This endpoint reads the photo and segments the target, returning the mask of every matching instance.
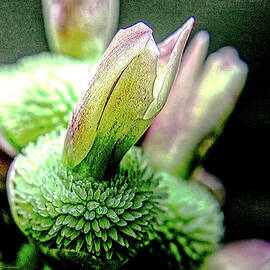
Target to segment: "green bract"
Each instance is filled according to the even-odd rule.
[[[46,133],[52,130],[58,126],[62,126],[66,127],[74,106],[78,100],[82,91],[86,88],[92,64],[88,62],[79,61],[66,56],[56,55],[49,53],[42,53],[38,55],[25,57],[18,61],[18,63],[13,65],[0,66],[0,129],[11,144],[19,151],[31,141],[35,141],[38,136]]]

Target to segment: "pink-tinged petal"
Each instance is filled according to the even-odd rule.
[[[186,21],[185,24],[169,36],[163,41],[158,44],[158,48],[160,53],[159,61],[158,62],[159,66],[163,66],[167,64],[172,56],[173,49],[174,51],[175,49],[175,53],[173,53],[174,57],[175,57],[176,51],[183,51],[191,30],[195,22],[195,19],[196,18],[192,17]]]
[[[163,107],[167,99],[170,92],[177,73],[182,55],[184,49],[189,36],[195,22],[194,17],[191,17],[188,21],[173,34],[168,38],[166,39],[158,46],[160,53],[158,64],[158,70],[157,76],[153,90],[154,100],[145,114],[144,119],[150,119],[156,116],[160,111]]]
[[[216,136],[221,132],[226,120],[231,112],[244,85],[248,69],[246,64],[239,58],[236,49],[229,47],[223,48],[208,57],[207,61],[204,64],[203,61],[207,51],[209,40],[208,34],[204,31],[197,34],[192,41],[184,55],[180,69],[167,103],[162,111],[153,122],[146,136],[144,143],[144,148],[150,159],[154,165],[175,173],[182,177],[189,177],[190,171],[189,172],[190,164],[193,159],[195,154],[203,155],[215,140],[215,136],[204,140],[210,132]]]
[[[194,97],[196,97],[196,89],[193,85],[198,83],[201,69],[206,56],[209,42],[209,36],[207,32],[202,31],[197,34],[194,37],[184,53],[180,68],[168,99],[161,113],[154,120],[146,136],[144,143],[145,147],[150,147],[155,145],[156,140],[162,149],[163,147],[163,153],[168,152],[174,145],[177,136],[181,136],[185,135],[182,131],[186,126],[190,125],[189,116],[192,110],[194,101]],[[174,137],[170,135],[174,133]],[[165,135],[165,140],[162,139]]]
[[[262,268],[269,266],[270,254],[270,243],[265,241],[256,239],[250,240],[244,240],[231,243],[227,244],[216,251],[213,255],[209,257],[205,264],[202,268],[202,270],[215,270],[219,269],[234,270],[267,270],[270,268]]]
[[[146,134],[143,145],[144,149],[149,156],[151,162],[156,166],[170,169],[169,165],[178,166],[182,159],[179,156],[183,151],[177,148],[177,144],[185,143],[190,149],[189,141],[186,135],[186,130],[189,130],[191,125],[192,113],[197,92],[195,85],[199,84],[199,80],[202,66],[205,59],[209,43],[209,36],[207,32],[201,31],[195,35],[185,52],[178,73],[167,101],[161,113],[155,118]],[[178,159],[174,160],[176,154],[178,155]]]
[[[257,269],[259,270],[269,270],[270,268],[270,259],[269,259],[259,268]]]

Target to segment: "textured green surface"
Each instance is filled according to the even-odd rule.
[[[39,264],[38,259],[39,254],[38,250],[34,244],[33,244],[26,243],[22,245],[19,250],[16,261],[16,267],[17,265],[18,269],[22,269],[33,270],[39,268]]]
[[[188,259],[190,265],[199,265],[207,255],[213,251],[223,234],[223,215],[216,200],[206,189],[194,183],[186,182],[164,173],[157,173],[148,166],[140,148],[134,147],[129,151],[122,161],[119,169],[103,180],[95,181],[85,170],[80,174],[67,169],[62,165],[61,156],[65,131],[59,129],[38,138],[37,144],[30,143],[16,159],[14,175],[11,174],[8,185],[10,205],[15,221],[24,234],[37,242],[44,253],[64,263],[68,261],[75,264],[96,269],[115,269],[126,262],[144,248],[152,257],[161,252],[165,257],[171,258],[179,264],[179,268]],[[158,243],[159,248],[153,248],[151,242]]]
[[[139,149],[135,148],[129,153],[116,173],[112,177],[99,182],[88,176],[87,173],[74,175],[62,166],[61,158],[62,148],[65,132],[57,130],[39,138],[36,144],[31,143],[17,158],[15,163],[16,171],[9,184],[9,196],[11,207],[16,223],[25,234],[38,242],[43,252],[59,259],[65,258],[73,262],[77,260],[83,265],[88,261],[95,269],[114,268],[123,263],[130,257],[134,255],[140,247],[147,245],[153,236],[153,227],[161,211],[158,202],[162,197],[157,188],[159,177],[155,178],[151,169],[147,169],[144,163],[139,161],[141,155]]]
[[[175,258],[181,261],[181,252],[183,252],[193,261],[201,261],[215,250],[224,233],[223,220],[223,214],[220,210],[219,204],[210,192],[204,187],[196,183],[183,181],[173,176],[162,173],[163,177],[160,186],[166,188],[169,195],[167,202],[168,209],[160,222],[161,226],[157,230],[161,232],[170,243],[163,242],[172,253],[175,254]]]
[[[46,133],[58,126],[62,126],[66,127],[74,107],[82,91],[86,88],[92,64],[92,63],[75,60],[69,57],[47,53],[40,53],[42,54],[22,58],[17,64],[0,66],[0,128],[4,133],[11,144],[19,151],[31,141],[35,141],[38,136]]]

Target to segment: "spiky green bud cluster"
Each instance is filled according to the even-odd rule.
[[[155,177],[151,169],[144,166],[144,162],[140,162],[141,154],[139,149],[133,148],[127,155],[118,171],[108,178],[98,182],[87,174],[74,174],[62,165],[61,156],[65,132],[57,130],[39,138],[36,144],[30,143],[16,159],[14,174],[9,177],[9,197],[12,213],[17,224],[24,234],[38,242],[42,251],[59,259],[80,260],[81,265],[86,262],[96,269],[115,268],[126,262],[128,258],[134,255],[140,247],[147,245],[154,234],[153,227],[157,226],[156,221],[161,212],[159,202],[163,195],[157,187],[159,183],[159,177]]]
[[[71,115],[73,109],[80,96],[82,90],[87,87],[90,71],[93,64],[83,61],[76,60],[66,56],[47,53],[42,53],[38,55],[25,57],[19,60],[17,64],[0,66],[0,128],[10,143],[19,151],[30,142],[35,141],[38,136],[46,133],[52,130],[58,126],[62,126],[66,127]]]
[[[162,220],[160,222],[161,226],[157,230],[164,234],[167,241],[162,242],[163,245],[167,243],[166,249],[170,250],[171,253],[175,254],[175,258],[181,261],[182,259],[182,254],[186,254],[191,260],[200,262],[208,255],[213,252],[219,242],[224,234],[223,219],[223,214],[217,201],[211,193],[204,187],[194,182],[190,182],[184,181],[176,177],[164,173],[159,187],[165,187],[169,195],[167,201],[167,210],[164,215],[161,216]]]

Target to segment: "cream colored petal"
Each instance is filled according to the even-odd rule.
[[[57,38],[57,30],[56,26],[53,22],[55,13],[57,12],[56,7],[57,9],[57,4],[53,4],[53,0],[42,0],[42,8],[44,23],[46,35],[48,43],[50,50],[55,52],[58,51],[59,45]]]
[[[119,0],[64,0],[42,0],[43,14],[48,42],[51,50],[54,51],[83,59],[89,59],[93,61],[99,60],[111,40],[117,28],[118,23],[119,5]]]
[[[198,146],[201,153],[205,154],[215,141],[217,136],[222,132],[225,123],[233,109],[243,88],[247,74],[248,69],[246,64],[239,58],[236,49],[229,47],[221,49],[215,53],[210,55],[207,59],[202,72],[199,84],[195,85],[196,95],[192,96],[194,101],[191,105],[189,116],[186,120],[189,124],[182,135],[182,139],[177,138],[174,146],[168,154],[174,160],[178,160],[178,164],[175,162],[170,163],[170,167],[177,175],[187,171],[185,167],[189,165]],[[211,131],[211,137],[207,137]]]
[[[198,105],[195,109],[194,119],[197,121],[193,125],[198,127],[201,135],[207,132],[216,126],[224,122],[228,115],[232,110],[241,92],[245,82],[248,70],[247,65],[240,59],[236,50],[232,47],[224,47],[209,56],[205,64],[202,76],[202,80],[198,89]]]
[[[197,147],[200,152],[205,153],[215,140],[212,136],[205,143],[200,144],[210,131],[216,136],[221,132],[223,127],[239,96],[244,85],[248,69],[246,64],[239,58],[236,49],[229,47],[223,48],[208,57],[206,63],[202,65],[208,46],[209,38],[207,32],[200,32],[195,36],[184,55],[179,73],[167,102],[163,110],[157,117],[147,133],[144,143],[144,148],[151,160],[153,164],[159,167],[162,165],[163,169],[173,172],[185,178],[189,172],[190,162],[194,159],[194,155]]]
[[[105,107],[110,104],[110,99],[119,92],[118,88],[118,84],[125,84],[122,77],[133,74],[132,68],[134,65],[138,69],[137,63],[143,58],[139,55],[145,50],[152,54],[157,58],[158,54],[158,50],[154,48],[151,28],[142,23],[138,23],[132,27],[119,31],[106,51],[91,79],[88,90],[86,91],[74,110],[72,117],[70,121],[65,142],[64,153],[64,160],[69,166],[73,167],[83,160],[91,148],[98,131],[102,117],[105,112]],[[139,77],[134,77],[126,82],[131,88],[133,82],[142,83],[144,74],[148,78],[149,74],[140,73]],[[142,110],[141,115],[146,110],[139,108]],[[132,107],[136,107],[135,102]]]

